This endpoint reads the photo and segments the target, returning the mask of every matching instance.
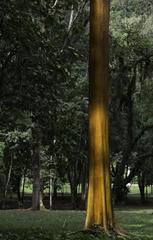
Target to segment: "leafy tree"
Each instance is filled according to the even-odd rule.
[[[141,142],[141,138],[151,129],[151,124],[144,121],[142,121],[138,112],[142,110],[142,105],[141,106],[137,103],[140,101],[142,93],[150,71],[147,70],[152,63],[152,44],[150,36],[152,35],[152,30],[148,24],[148,19],[150,19],[150,8],[152,8],[152,3],[148,2],[144,7],[144,11],[142,15],[140,7],[145,2],[136,5],[136,2],[124,1],[120,5],[118,1],[112,1],[111,22],[110,26],[111,40],[111,48],[112,46],[110,64],[112,87],[112,93],[110,106],[111,132],[110,141],[111,139],[111,151],[114,155],[121,153],[121,157],[119,161],[117,161],[113,167],[113,171],[114,193],[116,201],[123,201],[127,193],[127,183],[130,182],[139,170],[144,160],[151,155],[151,149],[148,154],[144,154],[145,150],[140,152],[138,146]],[[126,174],[127,170],[130,170],[130,175]],[[143,116],[145,116],[147,112],[143,111]],[[153,77],[149,76],[150,80]]]

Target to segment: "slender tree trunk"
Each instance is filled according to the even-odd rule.
[[[148,186],[146,186],[145,189],[146,189],[145,193],[145,197],[147,200],[148,196]]]
[[[114,224],[114,219],[112,206],[111,193],[110,175],[109,156],[108,133],[108,88],[107,84],[108,72],[108,41],[109,19],[109,0],[91,0],[90,30],[90,60],[89,71],[90,87],[89,120],[89,158],[90,162],[89,169],[89,184],[88,195],[87,212],[86,219],[85,228],[91,228],[93,224],[99,225],[105,229],[106,232],[113,228]]]
[[[74,13],[74,9],[73,5],[71,6],[71,10],[70,17],[68,27],[68,33],[70,31],[73,24]]]
[[[41,210],[45,209],[45,206],[43,201],[44,197],[44,194],[43,189],[41,189],[40,194],[40,209],[43,209]]]
[[[86,197],[86,183],[84,182],[82,182],[81,187],[81,200],[84,201],[85,201]]]
[[[117,175],[115,177],[113,187],[113,194],[114,202],[117,203],[121,203],[125,202],[125,201],[127,198],[127,194],[126,187],[124,181],[124,177],[120,171],[119,172],[120,168],[119,167]]]
[[[73,209],[77,209],[78,205],[78,201],[77,188],[77,184],[74,180],[74,182],[70,184],[71,189],[71,193],[72,207]]]
[[[72,208],[75,209],[78,207],[78,201],[77,188],[78,184],[77,173],[77,169],[76,165],[73,165],[70,169],[69,167],[68,175],[70,186],[71,192],[71,196]]]
[[[21,183],[21,176],[18,176],[16,179],[17,183],[16,184],[16,189],[17,193],[18,205],[19,209],[21,206],[21,195],[20,191]]]
[[[138,182],[140,193],[141,198],[141,202],[144,203],[145,201],[145,180],[144,175],[141,171],[141,173],[139,173],[138,178]]]
[[[57,180],[55,178],[53,186],[53,194],[54,198],[57,198]]]
[[[53,181],[52,176],[50,176],[49,185],[49,203],[50,211],[52,209],[53,203]]]
[[[11,160],[9,169],[6,183],[4,193],[4,197],[2,207],[4,210],[6,205],[6,200],[7,196],[8,188],[11,178],[13,163],[13,157],[11,152],[10,156],[10,160]]]
[[[153,185],[151,185],[151,195],[153,195]]]
[[[82,176],[81,190],[81,200],[84,201],[85,201],[86,197],[86,177]]]
[[[32,130],[33,144],[33,153],[32,157],[33,171],[33,184],[32,201],[32,210],[40,210],[40,136],[39,129],[38,127],[34,127]]]
[[[21,201],[23,207],[24,201],[25,187],[26,171],[25,168],[24,171],[23,179],[22,188],[22,194]]]
[[[86,192],[87,188],[86,186],[87,184],[87,164],[85,161],[82,167],[81,182],[81,200],[84,201],[86,200],[86,198],[87,190]]]

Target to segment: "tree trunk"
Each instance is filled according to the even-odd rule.
[[[114,180],[113,189],[113,198],[115,203],[121,203],[125,202],[125,201],[127,198],[127,188],[125,183],[124,182],[124,174],[123,174],[124,172],[121,165],[121,167],[119,166],[117,166],[117,173]],[[122,164],[121,162],[120,164]]]
[[[77,209],[78,205],[78,201],[77,188],[77,184],[74,180],[74,182],[70,184],[71,189],[71,193],[72,207],[73,209]]]
[[[140,193],[141,198],[141,202],[144,203],[145,201],[145,180],[144,175],[141,171],[141,173],[139,173],[138,178],[138,182]]]
[[[89,112],[89,182],[88,196],[87,209],[86,221],[85,226],[86,229],[91,228],[94,224],[101,226],[106,232],[114,228],[114,218],[113,214],[111,194],[110,171],[109,153],[108,134],[108,88],[107,84],[108,72],[108,41],[109,19],[109,0],[91,0],[90,30],[90,58],[89,69],[90,89]]]
[[[56,200],[57,196],[57,180],[55,178],[54,180],[53,183],[54,181],[53,188],[53,195]]]
[[[84,201],[85,201],[86,197],[86,178],[84,178],[83,180],[82,178],[81,189],[81,200]]]
[[[44,193],[42,189],[41,188],[40,195],[40,208],[41,210],[45,209],[45,206],[43,201],[44,197]]]
[[[49,183],[49,203],[50,211],[52,209],[53,203],[53,180],[52,176],[50,176]]]
[[[86,196],[87,190],[86,192],[87,189],[86,184],[87,186],[86,182],[87,184],[87,173],[86,175],[87,169],[87,165],[88,164],[84,163],[82,171],[81,182],[81,200],[84,201],[86,200]]]
[[[148,186],[146,186],[145,189],[146,189],[145,196],[146,200],[148,197]]]
[[[77,163],[75,161],[75,165],[74,163],[70,168],[69,166],[68,174],[69,184],[70,182],[71,196],[72,208],[75,209],[78,207],[78,199],[77,190],[78,182],[78,178],[77,174],[78,175],[77,171],[78,171],[77,167]]]
[[[4,210],[6,206],[6,202],[7,196],[8,188],[11,178],[13,163],[13,155],[11,152],[10,157],[10,162],[11,160],[9,169],[6,183],[4,192],[4,196],[2,206],[2,207]]]
[[[16,189],[18,202],[18,206],[20,209],[21,205],[21,195],[20,191],[21,183],[21,176],[17,176],[16,179]]]
[[[21,201],[23,207],[24,201],[25,187],[26,171],[26,170],[24,170],[23,180],[22,187],[22,194]]]
[[[40,140],[39,129],[36,127],[35,126],[32,130],[33,144],[33,153],[32,157],[33,173],[33,184],[32,201],[32,210],[40,210]]]

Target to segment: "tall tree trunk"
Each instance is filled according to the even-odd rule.
[[[114,219],[112,205],[111,194],[110,171],[109,153],[108,134],[108,88],[107,84],[108,72],[108,42],[109,20],[109,0],[91,0],[90,30],[90,58],[89,69],[90,89],[89,112],[89,162],[90,160],[89,169],[89,183],[88,196],[87,211],[85,227],[87,229],[92,227],[92,225],[99,225],[106,231],[113,229],[114,225]]]
[[[113,198],[115,203],[121,203],[125,202],[125,201],[127,198],[127,190],[126,186],[124,182],[124,177],[123,172],[119,166],[117,169],[117,171],[118,171],[115,177],[113,187]],[[120,164],[122,164],[121,162]]]
[[[49,203],[50,211],[52,209],[53,205],[53,179],[51,174],[50,173],[49,186]]]
[[[143,172],[140,172],[138,175],[138,182],[140,193],[141,198],[141,202],[144,203],[145,201],[145,180]]]
[[[56,200],[58,194],[57,193],[57,179],[54,179],[53,184],[54,182],[53,187],[53,195]]]
[[[23,181],[22,186],[22,194],[21,201],[23,207],[24,201],[25,187],[26,173],[26,169],[24,169]]]
[[[17,176],[16,179],[16,190],[18,202],[18,206],[20,209],[21,205],[21,192],[20,194],[21,181],[22,177],[21,176]]]
[[[40,210],[40,131],[38,127],[34,127],[32,130],[33,144],[32,164],[33,170],[33,184],[32,201],[32,210]]]
[[[44,197],[44,192],[42,188],[40,191],[40,209],[43,209],[41,210],[45,209],[45,206],[43,201]]]
[[[68,175],[70,185],[71,191],[71,196],[72,208],[75,209],[78,207],[78,203],[77,188],[78,184],[77,173],[77,169],[76,165],[73,165],[73,166],[69,168]]]
[[[86,173],[86,167],[84,167],[83,171],[84,169],[83,173],[85,174],[82,174],[82,178],[81,181],[82,179],[81,184],[81,200],[84,201],[85,201],[86,197],[86,185],[87,177],[85,173]]]
[[[44,200],[44,184],[43,175],[41,171],[40,176],[40,209],[43,209],[41,210],[45,209]]]
[[[77,185],[76,181],[74,181],[70,184],[71,190],[71,195],[72,207],[73,209],[77,209],[78,205],[78,200],[77,189]]]
[[[2,207],[4,210],[6,206],[6,202],[7,196],[8,188],[11,178],[13,163],[13,155],[14,154],[10,153],[10,162],[11,160],[9,169],[6,183],[4,192],[4,196],[2,206]]]

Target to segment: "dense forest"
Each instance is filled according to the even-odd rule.
[[[106,208],[102,206],[103,211],[109,217],[111,202],[116,206],[127,205],[130,198],[131,186],[137,186],[140,194],[136,203],[142,205],[153,204],[152,196],[153,192],[153,53],[153,0],[111,0],[109,9],[109,1],[67,0],[36,0],[32,1],[18,0],[2,0],[0,4],[0,155],[0,209],[30,209],[34,210],[51,209],[79,209],[83,210],[87,207],[87,218],[93,219],[86,219],[87,226],[95,224],[92,216],[90,201],[95,201],[96,211],[99,206],[100,199],[99,191],[103,197],[106,193]],[[93,181],[91,175],[101,167],[107,170],[96,177],[105,176],[103,190],[100,190],[92,196],[92,186],[101,189],[99,182]],[[102,155],[106,165],[96,165],[92,168],[94,153],[97,157],[97,162]],[[92,116],[96,106],[100,112],[104,109],[104,116]],[[97,144],[104,146],[98,151]],[[109,134],[105,128],[109,124]],[[86,197],[89,188],[88,204]],[[93,77],[98,81],[90,82]],[[95,124],[96,132],[91,128]],[[111,225],[111,218],[106,225]],[[103,223],[104,227],[107,233],[107,226]],[[109,193],[112,189],[112,200]],[[110,173],[108,168],[110,159]],[[88,156],[91,160],[89,165]],[[92,136],[96,138],[95,143]],[[107,138],[109,138],[109,148]],[[108,178],[112,182],[107,182]]]

